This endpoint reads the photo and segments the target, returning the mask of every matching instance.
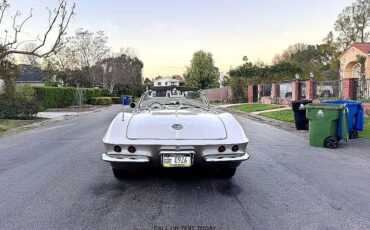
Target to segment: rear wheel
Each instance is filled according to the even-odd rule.
[[[325,141],[325,146],[326,148],[335,149],[337,148],[339,144],[336,138],[332,137],[328,137]]]

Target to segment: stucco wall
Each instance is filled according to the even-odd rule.
[[[354,47],[352,47],[346,51],[342,56],[340,59],[341,67],[340,65],[341,72],[340,70],[341,76],[341,78],[352,78],[353,76],[353,69],[356,64],[355,62],[356,62],[357,55],[361,55],[366,57],[367,59],[365,65],[366,72],[366,76],[370,77],[370,70],[369,68],[370,64],[370,60],[369,56],[365,53]]]

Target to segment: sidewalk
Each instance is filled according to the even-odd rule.
[[[55,120],[56,121],[60,121],[65,119],[66,117],[71,116],[77,116],[91,113],[100,111],[104,109],[118,107],[122,107],[122,105],[120,104],[113,104],[115,105],[103,106],[98,106],[86,107],[78,108],[74,107],[55,109],[50,109],[44,112],[39,112],[37,116],[37,117]]]
[[[281,108],[273,109],[269,110],[265,110],[253,112],[250,113],[253,114],[257,115],[262,113],[271,112],[286,110],[291,110],[291,107],[285,107]]]
[[[249,104],[247,103],[237,103],[235,104],[220,104],[216,106],[217,108],[217,106],[223,108],[231,107],[232,106],[238,105]]]

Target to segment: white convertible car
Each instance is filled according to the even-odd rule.
[[[130,103],[133,113],[122,112],[113,119],[103,139],[105,150],[102,156],[103,161],[110,162],[115,177],[120,178],[124,175],[124,171],[133,168],[147,166],[172,167],[211,167],[217,170],[226,177],[232,177],[240,163],[248,159],[247,147],[248,139],[238,121],[230,113],[218,113],[212,110],[208,100],[203,91],[181,91],[175,88],[175,94],[160,94],[153,91],[148,91],[143,94],[138,104]]]

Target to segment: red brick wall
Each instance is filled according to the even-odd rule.
[[[248,85],[248,87],[247,91],[248,95],[247,98],[249,103],[253,103],[253,85]]]
[[[272,100],[271,97],[267,96],[262,97],[260,99],[260,103],[267,104],[272,104]]]
[[[342,98],[345,99],[351,99],[356,100],[357,98],[357,92],[355,84],[355,80],[352,78],[343,78],[342,83]]]
[[[272,83],[271,92],[271,96],[272,98],[276,98],[279,97],[280,93],[280,91],[279,93],[280,88],[278,83]]]
[[[306,82],[305,80],[306,92],[306,99],[308,100],[312,100],[316,98],[317,94],[317,82],[313,80],[307,80]]]
[[[299,99],[299,82],[298,80],[294,80],[293,82],[292,80],[292,101],[300,100]]]

